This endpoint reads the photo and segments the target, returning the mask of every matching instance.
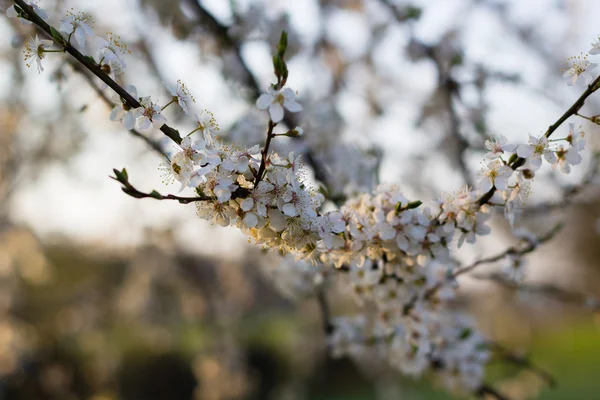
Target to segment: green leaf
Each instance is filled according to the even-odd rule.
[[[470,328],[464,328],[461,332],[459,336],[459,340],[463,340],[467,339],[473,334],[473,330]]]
[[[65,40],[61,33],[54,28],[55,27],[50,26],[51,33],[52,37],[55,41],[56,42],[63,46],[67,45],[66,44]]]
[[[408,203],[406,207],[408,209],[413,209],[417,208],[422,205],[422,201],[416,200],[418,201],[413,201]]]
[[[398,202],[395,207],[395,210],[397,214],[400,213],[403,209],[402,203],[400,202]]]
[[[280,58],[283,58],[287,48],[288,39],[286,31],[282,31],[277,49],[277,52]]]
[[[154,190],[149,194],[150,197],[160,200],[164,197],[161,194]]]
[[[422,13],[422,9],[418,7],[412,6],[408,6],[405,11],[406,11],[406,19],[410,20],[411,19],[417,20],[421,17]]]

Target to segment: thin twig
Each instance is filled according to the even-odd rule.
[[[526,292],[538,294],[546,296],[564,303],[569,303],[593,311],[600,310],[600,302],[596,298],[579,293],[570,291],[550,284],[536,284],[516,283],[500,274],[490,274],[486,275],[474,274],[472,277],[479,280],[483,280],[492,282],[511,290],[519,292]]]
[[[510,255],[524,255],[533,251],[540,245],[552,239],[562,228],[562,223],[559,223],[544,235],[539,237],[534,240],[529,240],[525,246],[520,248],[516,245],[508,248],[502,252],[492,256],[477,260],[468,265],[456,268],[446,281],[453,281],[459,276],[473,270],[481,265],[499,261]],[[429,289],[425,294],[425,298],[430,298],[442,287],[445,282],[441,282]]]
[[[509,400],[509,398],[502,394],[492,387],[486,384],[485,384],[481,386],[480,386],[475,393],[475,395],[481,398],[483,398],[486,396],[492,396],[494,399],[499,400]]]
[[[533,363],[529,358],[518,355],[501,345],[494,342],[488,342],[490,348],[496,352],[500,356],[503,361],[506,361],[523,368],[530,370],[542,380],[547,383],[549,387],[556,388],[557,382],[553,375]]]
[[[568,187],[563,191],[562,199],[556,202],[547,202],[541,203],[524,210],[526,216],[546,215],[550,212],[559,209],[563,209],[570,205],[574,202],[574,198],[590,185],[597,176],[600,168],[600,153],[595,153],[592,158],[592,165],[590,166],[583,179],[579,184]]]
[[[525,255],[535,250],[540,245],[550,240],[562,229],[563,225],[562,223],[558,223],[549,231],[545,235],[539,236],[535,241],[528,241],[524,247],[520,248],[517,246],[512,246],[504,251],[493,256],[478,260],[469,265],[457,268],[452,275],[455,278],[465,273],[472,271],[478,266],[483,264],[487,264],[498,261],[510,255]]]

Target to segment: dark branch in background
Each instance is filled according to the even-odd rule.
[[[556,388],[557,382],[553,375],[532,363],[527,357],[521,356],[516,354],[510,350],[499,344],[491,341],[489,344],[491,350],[493,350],[499,357],[502,361],[509,362],[519,367],[529,370],[537,376],[551,388]]]
[[[472,277],[479,280],[489,281],[514,291],[519,292],[537,294],[545,296],[564,303],[584,308],[592,311],[596,311],[600,310],[600,301],[594,297],[571,291],[549,284],[536,283],[526,284],[522,283],[518,284],[499,274],[481,275],[473,274]]]
[[[459,96],[460,89],[460,85],[451,75],[453,65],[453,59],[449,60],[448,65],[444,65],[444,61],[439,55],[439,46],[430,46],[419,42],[415,42],[418,46],[422,47],[425,56],[434,63],[438,77],[437,92],[443,97],[443,104],[449,120],[448,136],[453,140],[455,146],[452,150],[452,154],[448,154],[457,165],[464,182],[469,186],[473,186],[471,175],[465,161],[465,153],[470,148],[470,144],[461,132],[461,122],[456,109],[455,98]],[[405,6],[401,9],[389,0],[381,0],[381,2],[394,16],[397,21],[401,23],[411,19],[419,18],[421,9],[410,6]]]
[[[488,385],[483,385],[478,389],[476,390],[475,395],[480,398],[486,398],[486,396],[490,396],[495,399],[498,400],[509,400],[509,398],[504,396],[495,389],[492,387]]]
[[[538,237],[534,240],[527,241],[524,247],[520,247],[517,245],[510,247],[504,251],[495,255],[478,260],[466,266],[458,267],[448,279],[452,281],[456,279],[459,276],[473,270],[480,265],[487,264],[499,261],[510,255],[524,255],[534,251],[538,246],[550,240],[559,232],[563,225],[560,223],[557,225],[544,235]],[[443,283],[434,286],[425,293],[425,298],[430,298],[441,288]]]
[[[317,290],[316,296],[320,311],[321,315],[322,324],[324,333],[328,336],[332,334],[334,330],[334,327],[331,321],[330,309],[325,290],[322,284]]]
[[[82,75],[99,97],[102,98],[107,105],[112,108],[116,105],[111,101],[103,90],[98,87],[91,76],[81,67],[79,63],[69,60],[69,63],[74,70]],[[150,148],[156,152],[162,156],[160,157],[165,157],[165,154],[162,149],[159,143],[149,138],[141,133],[135,129],[128,130],[134,136],[144,141]]]
[[[244,73],[244,78],[242,83],[251,90],[252,99],[256,99],[261,93],[261,89],[259,84],[250,70],[241,54],[241,43],[229,34],[229,28],[221,23],[201,5],[198,0],[188,0],[187,2],[195,13],[199,21],[204,24],[203,28],[205,28],[213,34],[218,40],[222,44],[227,48],[233,50],[236,58]],[[321,287],[317,293],[317,300],[320,308],[324,331],[328,337],[334,331],[330,321],[330,316],[329,305],[325,293]],[[327,187],[328,181],[324,166],[320,165],[313,151],[309,147],[304,152],[304,157],[314,172],[315,179]],[[261,180],[266,166],[266,158],[274,125],[269,120],[269,127],[267,135],[267,140],[263,153],[260,168],[257,174],[257,182]],[[283,121],[291,130],[298,125],[297,121],[289,113],[285,113]]]
[[[503,252],[493,256],[478,260],[469,265],[457,268],[453,274],[454,279],[458,276],[471,271],[480,265],[492,263],[500,260],[510,255],[524,255],[534,251],[538,246],[552,239],[562,228],[564,224],[560,223],[552,228],[549,232],[533,241],[527,241],[527,244],[520,249],[518,245],[512,246]]]
[[[245,62],[241,53],[241,44],[229,34],[229,28],[221,23],[200,4],[199,0],[187,0],[187,3],[196,15],[202,27],[210,31],[224,49],[232,50],[244,73],[244,83],[252,92],[251,97],[255,99],[261,94],[260,86]]]
[[[582,192],[585,188],[589,186],[598,175],[600,167],[600,153],[595,153],[592,158],[591,163],[592,163],[585,175],[583,180],[578,184],[565,188],[562,195],[562,199],[556,202],[544,202],[528,208],[524,209],[526,216],[534,216],[547,215],[549,212],[560,209],[564,209],[573,203],[576,196]]]
[[[58,45],[66,52],[72,56],[90,71],[99,78],[120,96],[131,108],[138,108],[142,107],[140,103],[124,89],[108,76],[91,57],[85,56],[67,42],[59,32],[48,24],[40,17],[36,14],[34,10],[22,0],[13,0],[27,15],[27,18],[33,23],[38,26]],[[175,143],[180,144],[182,139],[178,131],[165,124],[160,129],[165,135],[172,139]]]
[[[587,88],[583,93],[563,115],[553,124],[549,127],[544,136],[548,138],[570,117],[577,114],[584,105],[587,98],[597,90],[600,86],[600,76],[598,76]],[[478,199],[478,204],[483,205],[487,203],[491,199],[497,189],[493,186],[490,190]],[[524,165],[525,159],[519,157],[513,161],[510,167],[514,170]]]

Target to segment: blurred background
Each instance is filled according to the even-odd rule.
[[[63,55],[50,53],[44,60],[44,74],[24,66],[22,46],[34,27],[0,17],[0,174],[0,399],[361,399],[451,399],[426,379],[417,382],[400,376],[381,360],[330,359],[313,283],[325,276],[322,268],[261,252],[234,229],[217,227],[196,217],[194,206],[127,197],[109,177],[113,168],[127,168],[131,181],[141,190],[176,194],[179,187],[163,185],[159,163],[176,148],[158,131],[145,132],[142,139],[107,118],[117,98]],[[307,177],[336,203],[355,192],[371,190],[378,182],[397,183],[409,197],[430,202],[463,184],[474,184],[487,137],[500,133],[519,144],[547,129],[585,89],[567,86],[562,74],[566,58],[587,51],[598,34],[599,2],[592,0],[205,0],[43,0],[39,3],[56,23],[70,8],[92,14],[96,33],[112,31],[128,43],[127,69],[119,81],[164,104],[170,98],[162,82],[172,85],[180,78],[196,98],[198,107],[215,113],[221,139],[244,145],[262,144],[267,120],[253,104],[273,79],[271,55],[282,30],[288,31],[289,86],[296,90],[305,111],[286,118],[286,125],[304,127],[303,138],[277,140],[276,151],[304,153]],[[488,378],[513,399],[600,399],[600,317],[593,296],[600,296],[599,194],[594,153],[600,128],[582,119],[588,145],[585,162],[567,175],[549,169],[538,175],[519,226],[541,234],[562,220],[565,229],[529,257],[527,281],[519,289],[490,278],[499,265],[486,266],[487,275],[464,278],[459,304],[474,314],[483,333],[555,375],[559,387],[550,390],[538,376],[517,363],[491,362]],[[465,262],[506,249],[511,243],[510,229],[500,218],[494,224],[495,234],[456,255]],[[333,284],[327,294],[333,316],[349,314],[357,307],[349,294]],[[184,132],[194,126],[180,111],[168,108],[169,123]],[[600,114],[599,100],[592,97],[581,112],[586,116]],[[2,11],[13,3],[1,0]]]

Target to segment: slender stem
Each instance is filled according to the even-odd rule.
[[[480,398],[484,398],[484,396],[490,396],[495,399],[498,400],[509,400],[509,398],[502,394],[492,387],[488,385],[484,384],[474,393]]]
[[[553,375],[536,365],[530,360],[526,357],[523,357],[513,353],[510,350],[499,344],[494,342],[490,342],[489,344],[494,351],[496,351],[503,361],[506,361],[529,370],[539,377],[539,378],[547,383],[551,388],[555,388],[557,384],[556,380]]]
[[[176,98],[173,98],[173,99],[162,107],[161,106],[161,111],[165,110],[168,106],[172,104],[176,101],[177,101]]]
[[[71,45],[69,41],[59,41],[53,37],[53,32],[59,32],[43,20],[40,16],[36,14],[32,7],[27,4],[24,0],[13,0],[17,5],[26,12],[29,20],[33,23],[41,28],[49,37],[53,39],[55,43],[61,47],[106,84],[124,99],[129,106],[133,108],[138,108],[142,107],[140,103],[123,88],[115,82],[112,78],[102,71],[97,63],[90,57],[84,55]],[[162,132],[176,143],[181,144],[182,139],[177,130],[165,124],[160,129]]]
[[[557,225],[544,235],[539,237],[534,241],[529,241],[526,246],[519,248],[516,246],[511,246],[504,251],[493,256],[478,260],[468,265],[457,268],[450,277],[449,280],[454,280],[459,276],[473,270],[480,265],[487,264],[502,260],[509,255],[525,255],[535,250],[540,245],[552,239],[556,235],[563,225],[560,223]],[[426,299],[430,298],[442,287],[444,282],[440,282],[440,283],[430,288],[425,294]]]
[[[265,146],[262,151],[262,155],[261,162],[259,169],[256,175],[256,179],[255,188],[261,180],[265,170],[267,162],[270,144],[273,137],[273,130],[277,123],[274,123],[270,118],[268,125],[267,136]]]

